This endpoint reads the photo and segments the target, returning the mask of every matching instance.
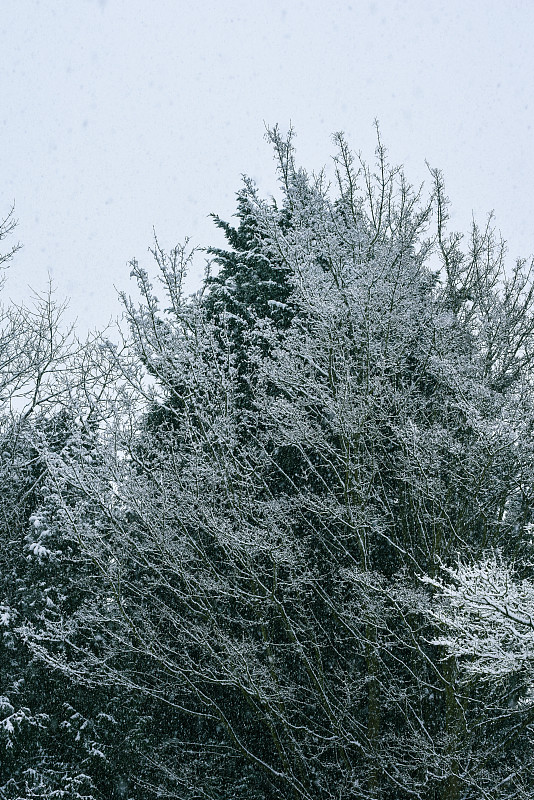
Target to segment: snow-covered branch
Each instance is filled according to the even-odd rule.
[[[435,587],[438,591],[432,615],[439,623],[444,633],[435,640],[436,644],[444,646],[449,652],[462,660],[463,666],[468,673],[491,677],[502,677],[521,671],[533,672],[534,666],[534,585],[530,580],[517,578],[512,569],[498,556],[493,554],[473,564],[461,563],[456,567],[446,569],[448,582],[424,577],[424,582]]]

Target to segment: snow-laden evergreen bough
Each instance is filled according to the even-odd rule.
[[[167,254],[155,243],[159,290],[136,262],[132,268],[140,290],[140,302],[123,297],[128,326],[122,347],[99,349],[100,369],[115,375],[116,397],[109,394],[88,453],[83,432],[64,450],[42,447],[51,497],[45,524],[84,558],[82,602],[72,609],[65,598],[44,609],[38,626],[25,625],[25,634],[36,656],[88,690],[120,687],[140,721],[129,740],[139,753],[138,787],[177,798],[417,798],[421,800],[532,797],[531,728],[534,714],[520,664],[493,676],[466,667],[442,627],[452,616],[437,610],[440,565],[477,564],[492,547],[518,563],[528,554],[532,504],[532,425],[533,293],[530,266],[521,262],[506,272],[506,251],[489,224],[464,238],[447,232],[447,201],[439,171],[431,172],[432,188],[427,197],[410,186],[400,169],[391,168],[380,140],[373,168],[353,157],[342,135],[337,135],[334,185],[295,166],[292,141],[274,129],[269,135],[277,159],[282,199],[265,201],[247,180],[239,196],[239,228],[220,222],[233,249],[211,251],[216,263],[197,295],[184,297],[183,278],[192,254],[180,246]]]

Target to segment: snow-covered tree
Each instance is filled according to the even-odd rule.
[[[417,798],[421,800],[528,797],[533,788],[524,747],[532,710],[511,700],[511,685],[476,677],[466,686],[428,610],[435,587],[420,582],[421,574],[436,580],[439,563],[453,563],[458,552],[471,563],[493,546],[509,554],[526,552],[525,528],[532,514],[532,455],[521,437],[533,420],[531,397],[533,294],[529,268],[520,262],[507,278],[504,249],[490,228],[474,228],[468,241],[447,233],[447,202],[438,172],[428,198],[408,184],[401,170],[391,167],[379,140],[374,168],[354,159],[342,135],[337,136],[335,195],[322,174],[311,176],[295,165],[292,145],[275,130],[269,134],[278,158],[283,203],[264,202],[247,181],[240,196],[241,229],[229,236],[235,255],[216,253],[222,270],[191,298],[183,297],[183,277],[189,258],[185,248],[155,252],[164,299],[161,305],[147,273],[134,263],[142,302],[124,301],[130,331],[121,350],[109,348],[106,357],[117,375],[118,393],[102,423],[91,460],[72,449],[44,452],[55,500],[49,520],[60,539],[75,541],[94,583],[76,610],[59,603],[25,632],[37,657],[92,690],[122,686],[147,725],[136,741],[146,767],[146,789],[176,797]],[[253,304],[254,285],[266,291],[260,302]]]
[[[122,736],[119,723],[128,719],[112,692],[83,693],[78,685],[36,658],[22,636],[22,628],[30,624],[39,631],[44,610],[51,611],[59,603],[66,614],[80,603],[91,582],[86,560],[79,557],[79,545],[54,527],[50,512],[58,507],[46,461],[46,454],[64,451],[85,440],[84,458],[89,456],[91,420],[97,396],[101,406],[105,406],[105,387],[101,380],[103,370],[94,368],[98,349],[94,340],[80,345],[62,323],[62,306],[56,303],[50,290],[28,306],[5,305],[0,308],[0,594],[0,798],[7,800],[38,798],[72,800],[112,798],[120,770]],[[0,224],[0,241],[14,230],[12,214]],[[3,265],[16,252],[16,247],[0,260]]]

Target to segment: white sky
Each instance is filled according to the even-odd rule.
[[[473,212],[479,219],[494,208],[498,225],[509,244],[511,259],[534,252],[534,161],[532,153],[534,116],[534,3],[493,0],[381,0],[377,2],[327,0],[46,0],[5,0],[0,21],[0,213],[15,199],[19,238],[24,245],[10,270],[5,295],[17,300],[28,296],[28,285],[42,291],[50,273],[59,297],[67,296],[82,328],[102,325],[119,311],[115,288],[129,288],[128,260],[135,257],[148,266],[153,225],[166,248],[188,235],[199,245],[222,243],[208,216],[211,211],[229,219],[242,172],[253,177],[267,196],[276,186],[270,149],[263,139],[265,124],[295,125],[298,162],[317,170],[332,156],[331,132],[343,129],[353,147],[372,159],[374,147],[373,119],[377,117],[393,162],[405,164],[408,178],[417,183],[427,177],[425,159],[443,170],[457,228],[467,229]]]

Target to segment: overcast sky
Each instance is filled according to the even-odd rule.
[[[332,157],[331,133],[343,129],[353,147],[372,159],[374,146],[373,119],[378,118],[392,161],[404,164],[409,178],[417,183],[427,176],[425,160],[442,169],[453,205],[455,227],[466,229],[472,214],[481,219],[494,208],[498,225],[509,244],[510,258],[534,252],[534,161],[533,157],[534,3],[496,0],[390,0],[341,2],[337,0],[57,0],[5,0],[0,25],[0,157],[1,161],[0,212],[15,200],[19,237],[24,246],[11,268],[5,296],[19,300],[28,296],[28,285],[42,291],[50,273],[59,297],[71,297],[71,309],[82,327],[101,326],[119,310],[114,287],[129,288],[128,261],[135,256],[147,266],[153,226],[167,248],[188,235],[200,246],[221,242],[208,217],[211,211],[229,219],[243,172],[254,178],[266,196],[276,190],[271,150],[264,140],[265,123],[296,128],[297,159],[309,169],[318,169]],[[198,285],[199,275],[192,276],[191,289]]]

